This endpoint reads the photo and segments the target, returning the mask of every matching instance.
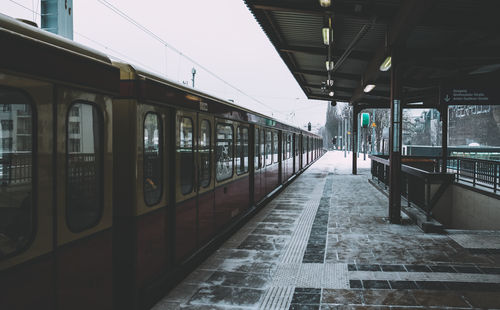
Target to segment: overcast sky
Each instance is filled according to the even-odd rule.
[[[115,13],[98,0],[73,0],[74,24],[74,39],[79,42],[177,81],[191,84],[191,71],[193,67],[197,70],[194,86],[224,99],[232,99],[238,104],[296,125],[303,126],[308,122],[324,124],[327,102],[308,100],[268,39],[242,0],[193,0],[189,1],[167,0],[106,0],[111,4],[167,42],[168,47],[148,35]],[[40,25],[40,17],[29,10],[40,13],[40,0],[0,0],[0,10],[2,14],[34,20]],[[177,51],[196,61],[197,65],[180,55]],[[199,66],[200,65],[214,73],[216,78]],[[217,77],[234,86],[237,90],[220,81]],[[243,95],[239,90],[249,96]]]

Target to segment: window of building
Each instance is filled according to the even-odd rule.
[[[98,224],[102,214],[103,204],[103,127],[102,116],[98,108],[92,104],[84,103],[77,103],[72,106],[80,109],[81,116],[85,125],[85,130],[80,139],[69,139],[70,129],[68,125],[67,130],[67,160],[66,179],[67,183],[66,198],[66,214],[67,224],[70,230],[74,232],[79,232],[90,228]]]
[[[179,125],[179,145],[178,152],[180,156],[180,179],[181,193],[184,195],[188,194],[192,192],[194,187],[194,160],[193,137],[193,122],[191,118],[185,117],[181,117]]]
[[[27,145],[20,147],[18,137],[14,135],[14,138],[2,138],[2,149],[0,149],[0,182],[1,186],[0,197],[0,260],[5,257],[13,255],[25,249],[29,244],[34,232],[35,218],[34,219],[33,181],[32,177],[33,169],[33,144]],[[3,111],[15,111],[2,116],[2,126],[7,123],[8,128],[13,128],[11,124],[15,118],[18,118],[17,111],[25,111],[24,117],[31,122],[33,121],[30,100],[26,95],[18,91],[11,89],[5,89],[0,87],[0,106]],[[26,137],[31,141],[33,134],[31,131]]]
[[[237,175],[242,174],[248,172],[248,128],[244,127],[238,126],[237,131],[236,153],[236,157]]]
[[[77,117],[80,115],[80,111],[78,106],[73,106],[70,111],[70,116]]]
[[[163,186],[163,173],[162,134],[162,125],[160,116],[155,113],[147,113],[144,122],[144,164],[143,181],[144,179],[143,187],[145,203],[149,206],[155,205],[160,202],[162,196]]]
[[[13,138],[9,137],[5,138],[2,138],[2,148],[4,152],[12,152],[13,140]]]
[[[199,147],[200,165],[200,186],[204,188],[208,187],[210,185],[211,177],[211,162],[210,158],[211,154],[211,128],[209,120],[202,120],[200,126],[200,143]]]
[[[13,129],[13,120],[11,119],[4,119],[2,120],[1,121],[1,126],[2,130],[7,131],[12,131]]]
[[[78,122],[69,122],[69,133],[72,134],[79,134],[80,132],[80,123]]]
[[[10,112],[11,110],[11,105],[13,104],[3,104],[1,106],[2,108],[2,112]]]
[[[231,178],[233,174],[233,127],[227,124],[219,123],[217,125],[216,156],[216,177],[217,181],[222,181]]]
[[[81,140],[77,138],[69,138],[68,141],[68,152],[71,153],[80,153],[81,148],[80,145]]]

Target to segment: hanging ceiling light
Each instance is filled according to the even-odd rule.
[[[330,71],[334,69],[334,62],[330,60],[326,60],[325,64],[326,66],[327,71]]]
[[[391,56],[388,56],[380,66],[379,70],[384,72],[388,71],[391,67],[392,63],[392,59]]]
[[[371,92],[375,87],[377,85],[373,84],[367,84],[364,89],[364,92],[367,93]]]
[[[329,27],[324,27],[323,29],[322,27],[323,43],[326,45],[331,45],[329,44],[333,42],[333,29]]]
[[[331,0],[319,0],[320,5],[323,7],[329,7],[331,4]]]
[[[333,79],[329,79],[326,81],[326,85],[329,86],[333,86],[334,84],[334,80]]]
[[[329,94],[330,97],[333,97],[334,95],[334,91],[330,91]]]

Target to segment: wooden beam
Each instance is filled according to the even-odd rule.
[[[402,42],[404,42],[409,35],[416,26],[418,22],[424,15],[435,3],[435,1],[429,0],[405,0],[401,5],[390,27],[386,36],[387,45],[389,48]],[[385,43],[376,49],[376,51],[372,59],[369,63],[361,79],[366,83],[372,82],[377,80],[379,73],[379,67],[386,56],[386,46]],[[364,86],[361,82],[350,100],[351,105],[357,102],[364,96]]]

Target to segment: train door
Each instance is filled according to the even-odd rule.
[[[296,135],[294,132],[292,135],[292,142],[291,140],[292,145],[292,149],[293,165],[293,170],[292,172],[294,175],[297,171],[298,162],[297,157],[297,140]]]
[[[287,133],[283,131],[281,133],[281,151],[280,155],[281,167],[281,182],[279,183],[284,183],[286,180],[287,170],[286,151],[286,141]]]
[[[171,113],[167,108],[149,104],[137,103],[135,119],[137,127],[132,134],[136,140],[135,146],[129,153],[137,152],[134,169],[131,178],[135,184],[136,191],[134,207],[134,213],[135,249],[136,272],[135,276],[136,282],[136,290],[142,292],[144,287],[149,284],[156,278],[167,270],[172,252],[170,243],[172,230],[170,225],[172,216],[169,206],[171,194],[170,190],[168,172],[170,132],[171,125],[169,121]],[[121,131],[123,137],[115,137],[122,140],[121,144],[130,145],[130,136]],[[116,121],[123,122],[119,128],[123,128],[127,119],[119,119],[117,114]],[[115,112],[124,107],[121,103],[115,104]],[[116,160],[127,157],[124,153],[119,156],[115,156]],[[120,262],[124,258],[117,258],[116,262]],[[119,162],[123,165],[129,164],[126,162]],[[119,208],[124,206],[114,204]]]
[[[305,162],[304,151],[305,153],[304,147],[304,143],[305,139],[303,135],[301,133],[299,138],[300,144],[299,148],[300,164],[300,169],[303,169],[305,166]]]
[[[52,84],[31,79],[22,78],[2,72],[0,76],[0,107],[1,129],[0,134],[2,145],[0,149],[0,283],[0,309],[16,309],[55,308],[55,255],[52,254],[54,249],[54,169],[53,138],[54,130],[53,111],[54,93]]]
[[[306,137],[306,166],[309,165],[311,157],[310,158],[309,151],[309,137]]]
[[[111,97],[64,87],[57,87],[57,170],[56,174],[57,194],[57,234],[56,239],[57,279],[58,293],[57,300],[59,309],[108,309],[112,307],[112,234],[112,108]],[[82,296],[92,296],[92,298],[82,298]]]
[[[175,199],[176,203],[175,208],[175,250],[175,262],[178,263],[189,255],[196,249],[197,241],[197,205],[196,200],[197,190],[197,186],[195,177],[196,173],[195,168],[195,152],[196,142],[195,137],[196,133],[197,117],[196,113],[184,111],[177,111],[176,115],[175,134],[176,139],[175,146],[176,150],[175,155],[176,166]]]
[[[198,127],[197,131],[196,166],[197,201],[198,209],[198,246],[202,245],[213,236],[215,232],[214,203],[215,199],[214,192],[214,167],[213,169],[214,155],[213,149],[214,141],[214,118],[209,115],[198,113],[197,121]]]
[[[176,116],[176,193],[175,220],[175,259],[178,263],[192,254],[204,242],[214,235],[214,209],[213,154],[213,117],[204,114],[184,111],[177,111]]]
[[[253,192],[254,198],[254,204],[260,201],[262,195],[261,192],[261,173],[262,163],[261,142],[261,136],[262,128],[258,126],[255,126],[254,129],[254,182]]]

